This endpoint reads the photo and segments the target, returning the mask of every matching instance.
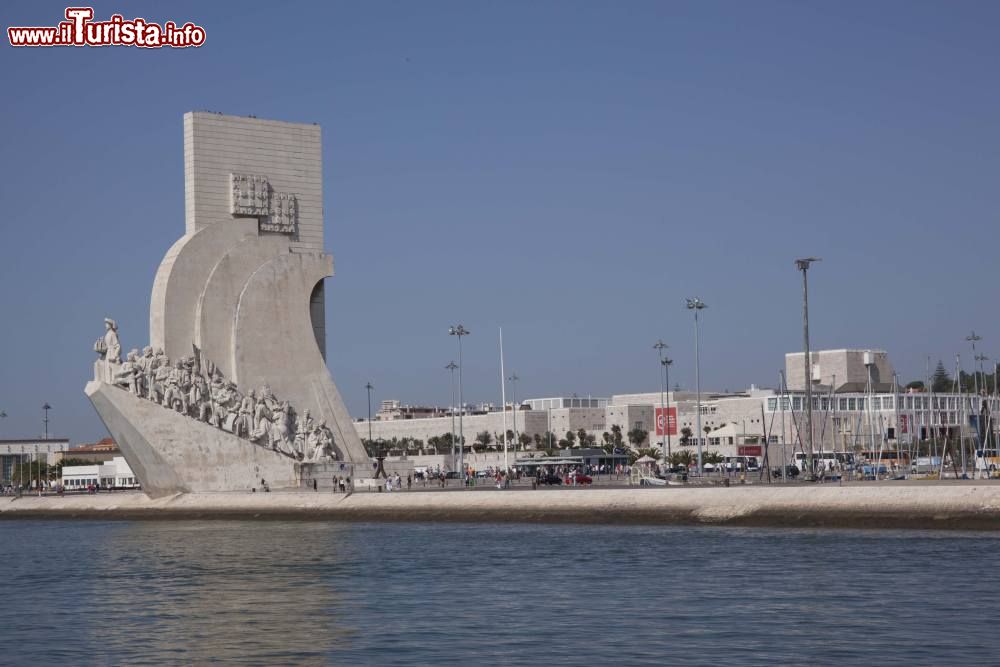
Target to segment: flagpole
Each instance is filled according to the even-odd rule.
[[[500,373],[503,417],[502,419],[503,425],[503,434],[502,434],[504,450],[504,472],[509,471],[508,458],[507,423],[506,407],[505,388],[505,381],[504,361],[502,337],[502,326],[499,329],[500,353]]]

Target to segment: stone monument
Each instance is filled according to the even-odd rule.
[[[84,389],[146,491],[153,497],[192,491],[237,491],[298,485],[304,461],[371,465],[325,363],[324,279],[333,275],[332,257],[324,252],[321,135],[319,126],[197,112],[184,115],[185,233],[167,252],[156,273],[151,296],[149,345],[129,352],[122,362],[118,324],[106,318],[106,334],[95,343],[95,377]]]

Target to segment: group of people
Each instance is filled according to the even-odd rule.
[[[161,348],[154,352],[152,346],[131,350],[122,363],[116,322],[106,318],[106,334],[94,344],[104,364],[106,381],[123,388],[133,394],[298,460],[314,462],[336,459],[334,435],[324,420],[314,421],[307,410],[299,417],[287,401],[278,401],[266,384],[244,396],[211,362],[203,364],[200,355],[177,359],[173,364]]]
[[[398,472],[394,475],[387,475],[385,481],[385,490],[388,492],[398,491],[402,490],[402,478]],[[412,476],[407,474],[406,481],[406,487],[408,491],[412,488]]]
[[[349,494],[353,492],[353,486],[350,477],[340,476],[334,476],[332,479],[332,484],[333,492],[336,493]],[[318,490],[318,485],[315,479],[313,481],[314,490]]]

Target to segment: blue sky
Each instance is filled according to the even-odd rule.
[[[447,325],[461,322],[474,333],[465,340],[465,395],[471,401],[499,401],[497,328],[503,325],[507,368],[520,376],[518,396],[606,394],[657,389],[656,338],[671,344],[672,382],[693,387],[693,322],[683,297],[697,295],[709,304],[702,326],[702,385],[716,389],[775,384],[785,351],[801,349],[801,285],[792,260],[808,254],[824,258],[810,274],[813,347],[887,348],[903,380],[923,376],[926,358],[970,357],[964,338],[974,327],[986,354],[1000,357],[995,247],[1000,167],[1000,90],[996,84],[1000,4],[984,2],[465,2],[377,3],[96,3],[95,15],[197,22],[208,31],[204,47],[179,51],[114,48],[0,50],[4,160],[0,160],[0,314],[0,410],[0,438],[38,435],[44,401],[52,403],[52,431],[78,442],[106,435],[83,393],[105,314],[119,319],[126,349],[146,342],[152,277],[165,251],[183,232],[182,113],[202,109],[323,125],[327,240],[338,274],[327,282],[328,363],[353,415],[364,414],[369,379],[378,399],[447,404],[451,392],[446,364],[458,355]],[[56,25],[64,3],[0,4],[1,25]]]

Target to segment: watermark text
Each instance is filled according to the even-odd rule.
[[[108,21],[93,21],[95,11],[90,7],[66,7],[64,15],[66,20],[53,27],[30,26],[8,27],[7,32],[10,45],[14,47],[96,46],[133,46],[143,48],[175,48],[198,47],[205,43],[206,33],[204,28],[190,22],[179,25],[173,21],[167,21],[161,25],[139,17],[128,19],[119,14],[113,14]]]

